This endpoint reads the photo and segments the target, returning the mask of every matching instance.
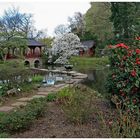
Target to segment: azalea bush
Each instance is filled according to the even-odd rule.
[[[108,92],[112,95],[117,95],[119,104],[125,106],[127,106],[130,110],[135,111],[135,110],[140,108],[140,49],[132,49],[128,46],[122,43],[114,46],[110,46],[111,52],[110,60],[111,66],[111,73],[108,78],[108,84],[107,82]]]

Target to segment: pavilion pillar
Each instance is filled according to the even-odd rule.
[[[35,48],[33,48],[33,56],[35,56]]]
[[[42,53],[42,48],[40,46],[40,57]]]

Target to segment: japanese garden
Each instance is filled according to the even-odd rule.
[[[48,36],[46,30],[38,30],[34,24],[34,15],[22,12],[18,8],[12,7],[6,9],[0,19],[0,138],[140,138],[140,2],[90,2],[90,8],[84,14],[76,10],[74,15],[68,17],[67,24],[59,24],[54,30],[54,36]]]

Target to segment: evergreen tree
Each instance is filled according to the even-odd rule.
[[[112,2],[111,5],[111,10],[112,14],[110,18],[110,19],[112,22],[114,27],[114,31],[115,39],[117,42],[124,42],[128,44],[133,44],[133,46],[135,42],[135,38],[140,35],[140,27],[139,29],[140,23],[140,17],[139,19],[140,13],[140,3],[130,2]]]

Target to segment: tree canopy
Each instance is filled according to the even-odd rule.
[[[66,64],[68,63],[68,59],[73,55],[76,55],[77,53],[76,49],[77,50],[80,46],[81,48],[81,45],[80,40],[78,36],[72,33],[67,33],[67,34],[59,36],[57,36],[54,40],[52,44],[52,54],[56,56],[58,56],[58,58],[54,63],[62,64]]]
[[[113,26],[109,19],[111,15],[110,4],[111,3],[105,2],[91,2],[91,6],[86,13],[85,12],[84,19],[86,24],[85,25],[85,29],[86,31],[96,35],[100,41],[104,41],[111,38],[112,36],[113,30]]]
[[[5,54],[8,53],[10,48],[15,49],[15,48],[19,48],[21,53],[23,47],[24,49],[27,45],[27,34],[29,30],[31,21],[31,17],[30,13],[29,15],[24,13],[20,13],[18,9],[12,8],[14,9],[11,9],[5,10],[4,14],[0,19],[0,49],[1,57],[4,61],[5,57]]]
[[[114,28],[114,32],[116,39],[116,40],[128,43],[130,43],[130,44],[134,42],[136,37],[140,35],[140,3],[130,2],[112,2],[111,5],[111,11],[112,13],[110,19],[113,24]]]

